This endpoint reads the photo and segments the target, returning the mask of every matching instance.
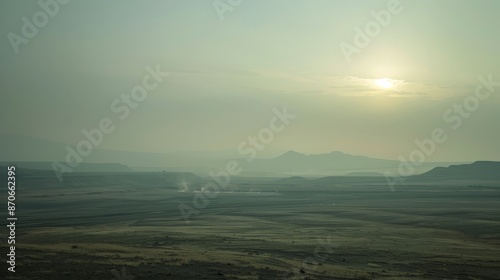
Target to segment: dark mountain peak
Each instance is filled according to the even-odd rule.
[[[279,156],[280,157],[292,158],[305,157],[305,155],[297,152],[293,150],[290,150],[286,152]]]

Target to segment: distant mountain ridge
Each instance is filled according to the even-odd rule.
[[[92,153],[83,158],[83,162],[73,171],[78,172],[158,172],[162,171],[179,172],[193,172],[205,177],[209,172],[224,169],[228,161],[237,160],[243,169],[241,175],[246,176],[280,177],[285,176],[312,176],[316,177],[333,176],[359,176],[378,177],[377,173],[384,174],[388,171],[397,174],[400,161],[396,160],[380,159],[334,151],[327,153],[306,155],[292,150],[285,152],[280,149],[275,148],[269,153],[270,146],[259,153],[259,157],[249,162],[245,156],[238,153],[237,149],[233,149],[213,151],[183,151],[163,153],[110,150],[95,148]],[[69,147],[74,147],[67,144],[17,135],[0,134],[0,141],[4,144],[0,148],[1,160],[6,164],[16,163],[23,167],[31,169],[43,169],[52,170],[52,161],[65,162]],[[426,162],[415,168],[414,175],[421,174],[439,166],[446,166],[459,163],[435,162]],[[271,153],[274,157],[270,158]]]
[[[380,176],[379,172],[383,174],[386,171],[393,171],[398,168],[400,161],[394,160],[380,159],[357,155],[353,155],[337,151],[330,152],[330,153],[306,155],[290,150],[277,157],[269,159],[257,159],[249,163],[243,163],[243,171],[249,173],[262,173],[287,174],[300,176],[307,175],[344,175],[354,173],[357,177],[356,173],[361,174],[368,174]],[[416,174],[425,172],[437,166],[449,165],[452,163],[433,162],[424,163],[417,169]]]
[[[469,164],[452,165],[448,167],[437,167],[425,173],[420,175],[420,177],[450,178],[464,180],[464,179],[477,180],[500,180],[500,162],[492,161],[478,161],[473,163]]]

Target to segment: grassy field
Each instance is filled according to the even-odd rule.
[[[59,185],[37,176],[19,179],[17,195],[17,247],[16,273],[9,273],[7,279],[114,279],[118,280],[141,279],[500,279],[500,182],[409,181],[392,193],[383,180],[366,178],[290,179],[261,179],[237,178],[217,197],[208,199],[208,205],[186,223],[179,210],[180,203],[191,204],[204,180],[188,183],[176,179],[166,180],[164,184],[151,180],[139,185],[137,180],[113,182],[112,178],[96,176],[78,177]],[[7,252],[6,244],[2,242],[2,252]],[[188,188],[180,192],[181,186]]]

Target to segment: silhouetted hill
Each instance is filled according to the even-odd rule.
[[[333,175],[338,176],[344,176],[349,173],[348,176],[364,176],[377,177],[382,175],[376,173],[382,173],[396,170],[400,164],[400,161],[394,160],[380,159],[357,155],[353,155],[341,152],[335,151],[329,153],[305,155],[291,150],[277,157],[269,159],[257,159],[249,163],[243,162],[243,169],[245,173],[272,174],[279,174],[323,176]],[[416,174],[425,172],[437,166],[449,165],[451,163],[427,162],[417,168]],[[351,173],[355,172],[360,174],[351,175]]]
[[[457,179],[466,180],[500,180],[500,162],[488,161],[478,161],[471,164],[452,165],[448,167],[437,167],[426,173],[420,175],[417,177],[426,178],[432,177],[435,178]]]
[[[277,182],[281,183],[292,184],[300,184],[304,182],[308,181],[308,179],[303,177],[297,176],[291,176],[293,177],[282,178],[277,181]]]

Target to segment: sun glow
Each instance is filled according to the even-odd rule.
[[[386,78],[381,78],[383,79],[378,79],[375,81],[377,85],[385,89],[389,89],[394,87],[395,86],[395,82],[393,80]]]

